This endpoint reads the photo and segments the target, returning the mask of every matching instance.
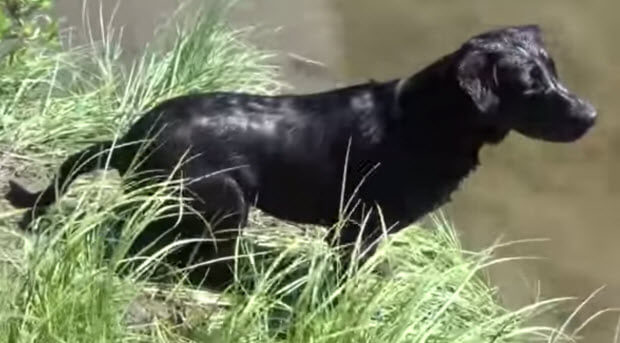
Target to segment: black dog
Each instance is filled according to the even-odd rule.
[[[184,96],[166,101],[144,115],[117,144],[146,139],[149,132],[158,132],[148,150],[140,170],[155,170],[168,175],[182,156],[194,156],[180,168],[180,174],[189,179],[186,187],[194,200],[191,205],[209,219],[218,219],[215,231],[246,225],[249,205],[253,205],[276,217],[302,223],[332,225],[338,221],[344,203],[350,198],[358,205],[351,218],[357,219],[362,208],[378,206],[387,225],[402,228],[446,202],[462,181],[478,164],[478,154],[483,145],[499,143],[512,130],[533,138],[549,141],[568,142],[578,139],[595,123],[596,111],[591,105],[570,92],[560,83],[554,64],[545,49],[538,26],[518,26],[484,33],[469,40],[456,51],[442,58],[412,77],[381,83],[370,83],[309,95],[264,96],[229,93],[216,93]],[[77,165],[103,150],[112,148],[112,142],[102,142],[70,157],[62,164],[56,180],[59,185],[68,185],[77,175],[98,167],[93,159],[72,173]],[[46,190],[32,194],[12,181],[6,198],[17,208],[44,208],[56,200],[54,182]],[[114,149],[110,166],[124,173],[138,149],[134,144]],[[349,224],[342,233],[340,243],[349,243],[357,238],[359,226]],[[186,236],[199,235],[195,227],[178,226],[178,233]],[[370,231],[365,237],[376,238],[376,234]]]

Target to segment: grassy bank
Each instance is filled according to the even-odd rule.
[[[573,340],[562,328],[531,326],[537,317],[562,299],[540,302],[513,312],[501,307],[494,289],[485,282],[484,269],[504,261],[493,259],[493,248],[476,253],[462,250],[452,227],[444,220],[437,219],[426,228],[414,226],[387,240],[369,262],[360,267],[353,265],[345,278],[340,278],[338,252],[321,241],[321,228],[300,228],[254,213],[247,233],[240,243],[241,258],[239,273],[253,281],[250,289],[242,282],[220,295],[186,287],[181,270],[174,286],[151,284],[144,279],[160,258],[140,262],[141,267],[119,276],[127,265],[123,245],[115,245],[109,255],[108,230],[119,225],[127,238],[158,216],[167,205],[174,184],[164,184],[147,197],[141,190],[124,194],[114,173],[102,173],[77,183],[59,205],[37,224],[38,236],[25,235],[15,229],[19,213],[0,202],[0,342],[441,342],[569,342]],[[31,45],[18,61],[2,61],[0,73],[0,184],[4,187],[9,176],[15,175],[39,185],[49,179],[60,159],[93,141],[112,138],[122,132],[139,114],[160,101],[180,94],[221,90],[273,93],[280,89],[275,68],[269,64],[268,54],[246,43],[243,32],[232,30],[224,24],[225,9],[213,6],[197,17],[176,17],[182,26],[168,26],[170,41],[158,42],[130,66],[120,63],[119,32],[103,22],[106,33],[101,41],[90,40],[86,45],[61,50],[58,44]],[[134,205],[121,222],[114,214],[126,204]]]

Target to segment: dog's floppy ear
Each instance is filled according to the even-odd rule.
[[[489,54],[479,51],[475,51],[466,52],[458,63],[456,72],[459,85],[464,92],[468,95],[474,105],[481,113],[488,114],[493,113],[497,108],[499,104],[499,97],[494,93],[497,81],[493,71],[493,66]]]

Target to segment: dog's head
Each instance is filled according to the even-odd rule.
[[[474,37],[464,44],[456,55],[455,67],[458,84],[472,102],[480,116],[480,120],[483,124],[516,131],[527,136],[548,141],[569,142],[579,138],[595,123],[596,111],[592,105],[571,92],[560,83],[553,59],[547,53],[542,40],[540,29],[535,25],[513,27],[487,32]]]

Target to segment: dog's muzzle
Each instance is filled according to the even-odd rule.
[[[597,112],[593,105],[571,93],[559,91],[559,92],[547,93],[532,99],[527,107],[523,109],[523,113],[518,116],[514,124],[514,129],[518,132],[529,137],[552,142],[571,142],[580,138],[595,124],[597,116]]]

